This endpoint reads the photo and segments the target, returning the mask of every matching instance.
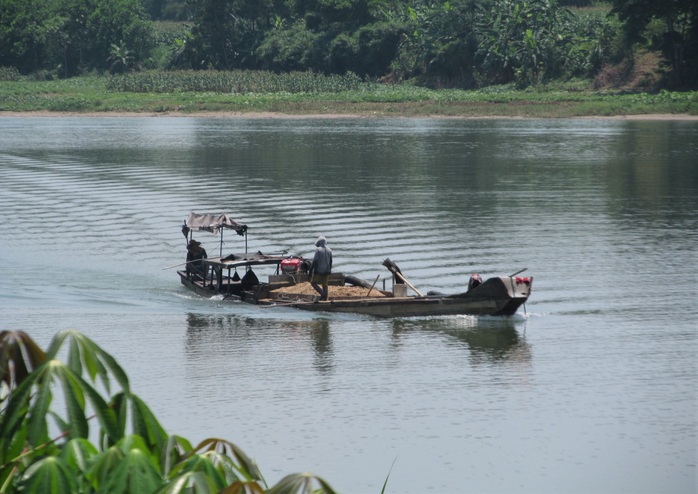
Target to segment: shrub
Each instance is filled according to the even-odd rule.
[[[205,439],[194,448],[186,438],[167,434],[146,403],[131,390],[127,375],[115,359],[95,343],[80,333],[70,330],[58,332],[46,350],[41,349],[26,333],[19,331],[0,331],[0,482],[3,491],[47,494],[113,492],[182,494],[192,492],[263,493],[266,489],[266,484],[256,464],[235,444],[219,438]],[[322,479],[310,474],[291,474],[269,490],[279,494],[311,492],[334,494],[333,489]],[[55,395],[60,395],[66,408],[52,406]],[[50,434],[49,416],[61,432]],[[67,351],[67,362],[62,362],[57,356]]]
[[[18,70],[14,67],[0,67],[0,81],[17,81],[21,79],[21,75]]]

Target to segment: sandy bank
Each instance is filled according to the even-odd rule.
[[[0,117],[125,117],[182,117],[205,118],[237,118],[260,119],[326,119],[349,118],[427,118],[450,119],[510,119],[541,118],[537,117],[487,116],[452,116],[430,115],[405,117],[401,116],[389,116],[377,113],[373,114],[288,114],[272,112],[193,112],[189,113],[179,112],[60,112],[44,111],[10,112],[0,111]],[[680,114],[642,114],[638,115],[598,116],[568,117],[564,118],[597,119],[628,120],[665,121],[698,121],[698,115]]]

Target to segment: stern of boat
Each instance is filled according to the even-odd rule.
[[[481,284],[457,297],[463,297],[474,302],[481,301],[488,301],[488,309],[482,311],[482,315],[486,315],[509,316],[515,314],[519,307],[523,305],[529,298],[531,292],[533,277],[500,276],[487,279]]]
[[[514,315],[520,306],[522,306],[528,299],[531,293],[533,278],[529,277],[508,276],[498,278],[504,286],[507,292],[508,300],[495,315]]]

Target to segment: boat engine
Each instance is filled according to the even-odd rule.
[[[283,259],[280,264],[281,269],[284,273],[289,274],[294,274],[299,272],[302,264],[302,258],[292,257],[291,258]]]
[[[470,290],[482,284],[482,279],[480,275],[476,273],[475,273],[471,275],[468,285],[468,290]]]

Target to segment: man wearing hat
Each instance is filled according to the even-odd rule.
[[[312,287],[320,294],[322,301],[328,300],[328,282],[332,267],[332,251],[327,244],[326,238],[321,235],[315,244],[317,248],[309,272]]]
[[[187,272],[192,273],[203,274],[204,270],[204,264],[203,260],[207,258],[207,254],[205,250],[198,241],[193,239],[189,241],[187,248]]]

